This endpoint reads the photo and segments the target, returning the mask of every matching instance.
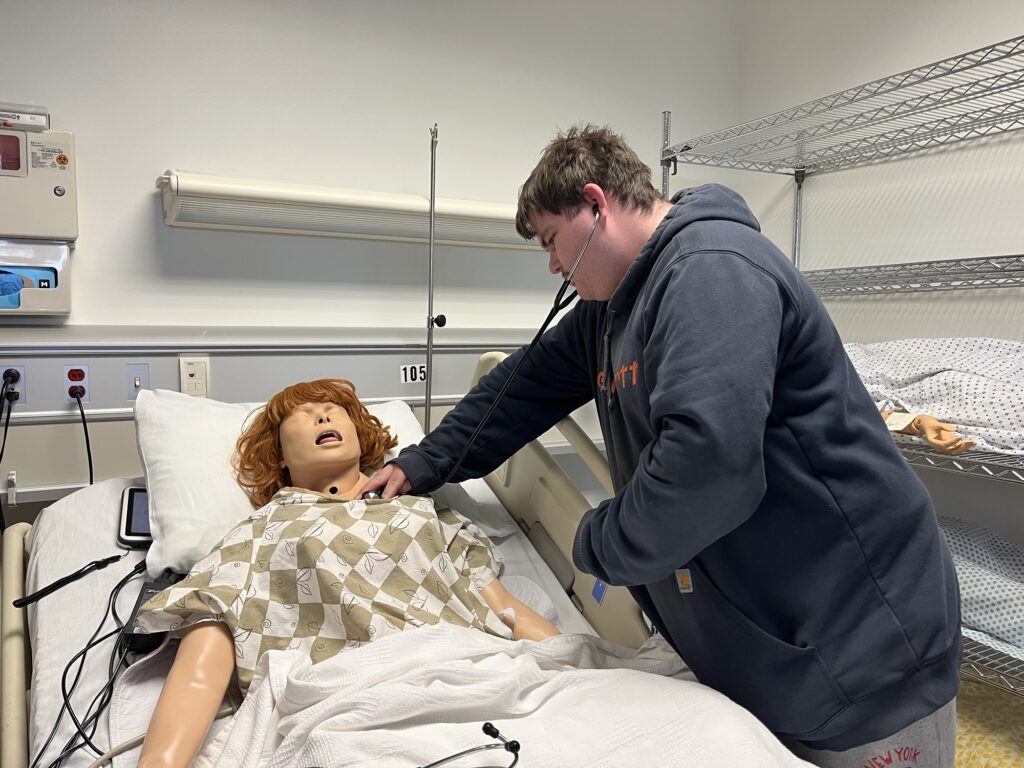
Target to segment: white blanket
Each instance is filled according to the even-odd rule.
[[[202,768],[248,766],[421,766],[468,748],[493,742],[480,731],[483,721],[492,721],[505,737],[521,743],[521,765],[531,767],[654,765],[774,767],[808,765],[788,752],[752,715],[713,690],[687,679],[681,661],[664,644],[650,643],[637,653],[587,635],[565,635],[539,643],[510,641],[443,624],[390,636],[312,666],[305,653],[271,651],[261,659],[248,698],[229,724],[206,746],[195,765]],[[512,756],[497,749],[455,764],[460,766],[509,765]]]
[[[845,348],[857,372],[874,400],[883,406],[913,413],[926,413],[957,426],[957,431],[975,441],[976,449],[1024,456],[1024,343],[992,338],[937,338],[933,339],[907,339],[869,344],[846,344]]]

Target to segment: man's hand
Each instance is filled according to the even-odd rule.
[[[366,485],[361,490],[362,494],[371,491],[381,492],[382,499],[391,499],[411,491],[411,485],[402,469],[397,464],[390,464],[383,467],[372,475]]]

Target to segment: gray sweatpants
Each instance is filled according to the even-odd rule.
[[[913,723],[887,738],[840,752],[811,749],[798,742],[784,741],[785,745],[797,756],[821,768],[953,768],[956,748],[956,702],[955,698],[935,712]]]

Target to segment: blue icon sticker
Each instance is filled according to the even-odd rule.
[[[601,580],[596,580],[592,591],[592,595],[597,603],[601,605],[607,589],[607,584]]]

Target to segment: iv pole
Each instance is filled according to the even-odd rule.
[[[438,130],[436,122],[430,132],[431,136],[430,194],[429,205],[429,261],[426,364],[425,391],[424,431],[429,433],[431,429],[431,415],[432,397],[431,393],[433,346],[433,331],[435,323],[440,327],[444,326],[446,321],[444,315],[439,315],[436,319],[433,315],[434,269],[435,213],[436,194],[435,190],[436,178],[436,151]]]

